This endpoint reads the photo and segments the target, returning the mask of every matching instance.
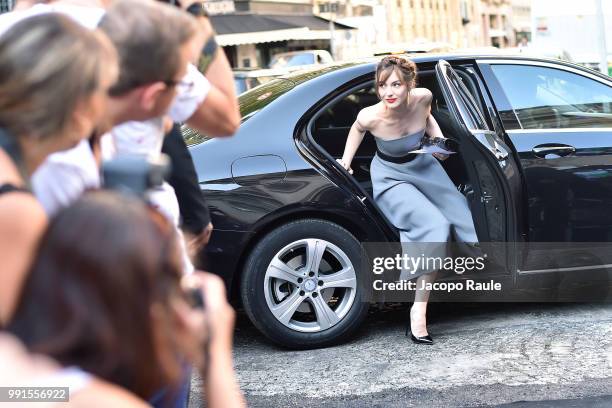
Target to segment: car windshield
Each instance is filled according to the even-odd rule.
[[[282,78],[283,79],[276,79],[253,89],[239,96],[238,101],[239,101],[241,117],[243,122],[249,119],[255,113],[291,89],[295,86],[295,82],[291,80]]]
[[[275,79],[267,83],[242,93],[238,96],[238,100],[240,108],[241,120],[242,124],[257,113],[261,109],[291,89],[295,86],[295,82],[287,79]],[[211,138],[183,124],[181,131],[187,145],[190,146],[205,142]],[[242,79],[244,84],[245,79]]]
[[[305,54],[283,55],[277,56],[273,58],[270,64],[270,68],[280,68],[297,66],[315,64],[314,54],[310,53],[303,53]]]

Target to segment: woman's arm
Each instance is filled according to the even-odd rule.
[[[429,136],[431,138],[444,138],[441,130],[437,122],[431,113],[431,106],[433,99],[433,94],[429,90],[425,88],[421,88],[420,102],[427,115],[425,131]]]
[[[431,113],[432,94],[428,90],[428,92],[423,98],[423,103],[426,104],[426,110],[428,117],[427,117],[425,130],[428,136],[433,139],[444,138],[444,136],[437,122]],[[432,155],[440,160],[445,160],[449,156],[441,153],[433,153]]]
[[[367,129],[360,123],[360,119],[363,115],[362,116],[361,111],[356,120],[353,124],[349,132],[346,143],[343,155],[341,159],[338,159],[338,162],[351,174],[353,174],[353,170],[349,167],[358,148],[363,140],[365,133]]]
[[[426,126],[426,132],[430,137],[431,138],[444,138],[443,134],[437,122],[431,113],[430,113],[427,119]]]
[[[2,195],[0,203],[0,328],[8,323],[18,303],[22,287],[27,275],[31,262],[35,255],[39,240],[43,234],[47,224],[47,218],[43,208],[31,194],[27,193],[16,192]]]
[[[241,119],[238,102],[236,96],[232,69],[222,48],[216,44],[214,37],[215,33],[208,16],[201,15],[197,17],[204,45],[198,67],[210,83],[211,87],[205,99],[186,122],[192,127],[212,137],[226,137],[231,136],[238,130]],[[186,8],[196,3],[196,1],[181,1],[182,7]]]

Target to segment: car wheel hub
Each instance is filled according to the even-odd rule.
[[[344,251],[330,242],[314,238],[295,241],[281,249],[272,259],[266,271],[264,279],[264,292],[267,305],[274,317],[287,327],[300,332],[318,332],[334,326],[344,318],[355,301],[357,284],[355,271],[352,263]]]
[[[306,280],[303,286],[305,291],[309,292],[313,292],[317,287],[317,285],[316,280],[312,279]]]

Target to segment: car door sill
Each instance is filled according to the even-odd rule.
[[[612,268],[612,264],[604,264],[600,265],[596,265],[576,267],[558,268],[547,269],[529,270],[517,270],[518,274],[521,275],[535,274],[557,272],[565,272],[587,270],[591,270]]]

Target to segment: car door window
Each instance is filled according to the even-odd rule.
[[[587,77],[559,69],[544,67],[524,65],[501,64],[491,66],[511,106],[523,129],[591,128],[612,127],[612,87],[603,83]]]
[[[315,141],[333,157],[339,157],[342,155],[347,136],[351,127],[355,121],[360,110],[368,106],[376,104],[379,100],[377,96],[372,82],[354,91],[332,104],[327,106],[319,115],[314,124],[312,133]],[[374,149],[368,143],[364,143],[360,147],[357,155],[368,154],[365,153]]]
[[[380,100],[377,96],[373,81],[367,83],[360,86],[344,96],[329,104],[316,115],[311,131],[314,141],[333,157],[341,157],[343,153],[348,134],[360,110],[368,106],[377,104]],[[418,86],[430,89],[433,94],[432,113],[445,134],[450,133],[452,128],[447,107],[438,84],[432,71],[420,71]],[[368,132],[357,152],[355,157],[373,157],[375,150],[375,141]]]

